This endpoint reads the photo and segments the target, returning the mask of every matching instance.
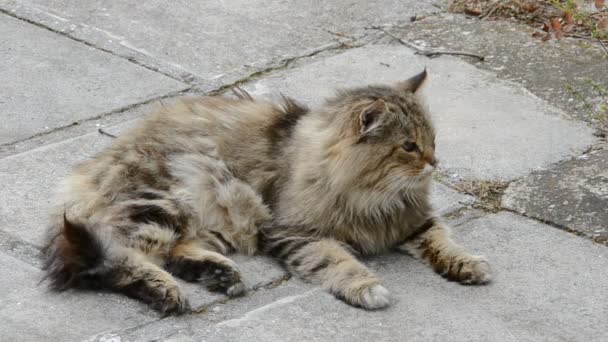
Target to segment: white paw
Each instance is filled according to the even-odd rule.
[[[381,285],[377,284],[371,287],[364,289],[361,295],[361,306],[366,309],[371,310],[379,309],[384,308],[388,306],[390,302],[390,294],[388,290]]]
[[[239,282],[231,286],[226,290],[226,294],[231,297],[235,297],[243,295],[246,291],[246,287],[244,283],[243,282]]]

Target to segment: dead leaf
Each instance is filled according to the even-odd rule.
[[[563,34],[561,24],[558,18],[552,18],[551,21],[551,27],[554,32],[557,39],[559,39],[563,38]]]
[[[562,32],[567,33],[572,32],[575,26],[572,24],[567,24],[569,25],[564,25],[562,28]]]
[[[531,4],[525,4],[524,9],[525,10],[529,13],[532,13],[538,10],[541,7]]]
[[[544,35],[544,33],[536,31],[537,32],[532,33],[532,37],[537,38],[538,38]]]
[[[543,23],[543,25],[541,29],[546,32],[548,32],[550,27],[548,23],[544,22],[546,23]]]
[[[599,11],[603,10],[605,2],[604,0],[595,0],[595,6],[598,11]]]
[[[549,32],[548,31],[544,37],[543,36],[541,40],[543,41],[547,41],[551,39],[551,33]]]
[[[573,15],[571,11],[567,10],[568,11],[565,11],[563,16],[563,20],[566,25],[570,25],[574,23],[574,20]]]
[[[478,16],[482,14],[482,13],[481,9],[477,8],[472,8],[468,7],[464,9],[464,13],[470,15],[474,16]]]

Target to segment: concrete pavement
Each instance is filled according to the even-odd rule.
[[[542,45],[521,25],[504,22],[488,23],[442,12],[443,1],[366,1],[298,2],[252,1],[111,3],[92,0],[0,0],[0,118],[0,289],[0,341],[247,341],[488,341],[600,341],[608,339],[605,327],[608,322],[608,250],[606,244],[608,193],[606,142],[594,136],[594,121],[562,89],[583,72],[593,78],[607,68],[594,46],[580,50],[577,41],[565,40]],[[232,300],[193,284],[181,283],[196,312],[187,316],[162,318],[140,303],[119,295],[91,292],[49,293],[40,282],[40,243],[54,188],[75,163],[90,157],[112,141],[97,132],[98,127],[119,135],[144,114],[181,93],[219,92],[236,82],[257,96],[276,96],[280,91],[313,106],[340,87],[401,80],[425,67],[431,75],[424,94],[438,128],[438,151],[442,164],[433,193],[436,206],[455,226],[455,239],[475,252],[488,256],[496,273],[494,283],[484,287],[465,287],[445,281],[413,258],[395,254],[364,260],[385,279],[394,301],[386,311],[367,312],[347,306],[316,287],[291,278],[273,259],[236,256],[250,291],[247,297]],[[463,188],[464,181],[507,184],[500,212],[485,212],[475,189]],[[435,49],[449,46],[495,56],[482,63],[470,59],[444,56],[432,60],[415,54],[411,47]],[[561,56],[561,68],[538,60],[537,50],[548,56]],[[422,14],[428,18],[411,24],[409,17]]]

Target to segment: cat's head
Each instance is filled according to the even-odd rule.
[[[331,160],[333,181],[352,188],[353,184],[365,188],[392,193],[400,189],[414,189],[427,184],[437,164],[435,153],[435,133],[426,108],[421,102],[417,93],[428,76],[425,71],[405,81],[389,86],[371,86],[346,90],[327,103],[333,118],[330,125],[339,138],[326,145],[326,151]]]

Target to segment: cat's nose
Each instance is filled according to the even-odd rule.
[[[430,158],[425,161],[430,165],[434,167],[436,167],[438,163],[439,162],[437,158],[433,157]]]

